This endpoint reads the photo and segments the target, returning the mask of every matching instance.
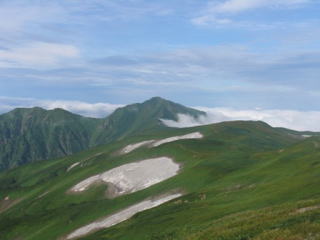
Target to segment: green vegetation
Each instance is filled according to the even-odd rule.
[[[103,119],[97,119],[84,117],[59,109],[47,111],[41,108],[21,109],[16,109],[6,114],[0,115],[0,171],[22,165],[31,162],[62,157],[88,149],[92,147],[107,143],[133,135],[145,130],[165,128],[159,122],[159,118],[176,119],[176,113],[183,113],[196,116],[205,113],[159,98],[153,98],[143,103],[131,105],[118,109],[108,117]]]
[[[184,196],[156,208],[137,214],[133,218],[108,229],[105,229],[82,238],[89,240],[111,239],[116,240],[158,240],[162,239],[195,240],[217,239],[222,240],[247,239],[262,240],[271,239],[280,240],[320,239],[320,137],[314,137],[303,139],[260,122],[250,122],[236,121],[186,129],[172,129],[168,128],[146,131],[137,135],[64,158],[50,161],[43,161],[26,165],[0,174],[0,240],[22,239],[27,240],[57,239],[84,225],[115,212],[149,197],[179,188],[185,192]],[[160,156],[170,156],[183,165],[183,169],[179,175],[144,190],[114,199],[105,199],[106,186],[100,184],[81,194],[71,194],[67,191],[77,183],[86,178],[125,163]],[[199,131],[205,135],[204,139],[182,140],[162,145],[156,148],[141,148],[126,155],[116,155],[117,151],[128,144],[150,139],[157,139],[194,132]],[[79,161],[82,163],[67,173],[66,169],[72,164]],[[5,198],[10,199],[12,206],[5,206]]]

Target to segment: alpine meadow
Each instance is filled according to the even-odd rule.
[[[320,2],[312,0],[117,0],[0,0],[0,240],[320,240],[320,47]]]

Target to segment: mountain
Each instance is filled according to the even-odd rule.
[[[316,136],[308,138],[298,138],[280,129],[274,128],[262,122],[244,121],[235,121],[184,129],[166,128],[144,130],[144,133],[126,138],[63,158],[50,161],[42,161],[24,165],[0,174],[0,232],[1,240],[23,239],[42,240],[70,239],[103,240],[163,240],[232,240],[237,239],[268,240],[319,239],[320,235],[320,150],[320,138]],[[158,174],[157,170],[165,168],[158,177],[170,173],[169,165],[151,165],[138,175],[132,175],[140,165],[149,159],[171,159],[180,167],[176,174],[159,182],[157,177],[148,179],[147,173]],[[150,209],[132,215],[128,213],[150,202],[154,204]],[[127,220],[111,226],[96,229],[113,220],[122,219],[123,216],[129,216]],[[120,174],[124,166],[128,166],[126,174]],[[149,184],[141,188],[137,188],[141,182]],[[130,189],[131,181],[136,181],[136,185]],[[168,199],[159,206],[159,199]],[[117,173],[108,178],[106,174]],[[127,177],[132,180],[122,182]],[[171,202],[169,196],[174,196]]]
[[[188,114],[194,116],[198,116],[204,113],[169,101],[158,97],[155,97],[141,104],[134,104],[116,110],[113,114],[103,119],[90,118],[77,115],[61,109],[50,110],[48,111],[37,107],[28,109],[24,108],[16,109],[8,113],[0,115],[0,170],[4,170],[31,162],[56,158],[65,156],[88,149],[91,147],[111,142],[138,133],[143,134],[143,130],[154,128],[154,129],[165,128],[160,122],[158,118],[176,119],[176,114],[181,113]]]
[[[102,120],[87,118],[71,113],[61,109],[57,109],[48,111],[37,107],[29,109],[24,108],[16,109],[6,114],[0,115],[0,169],[5,169],[21,165],[30,162],[65,156],[86,149],[90,146],[90,141],[92,133],[92,129],[95,129]]]
[[[144,131],[148,130],[148,131],[152,130],[156,131],[165,127],[161,122],[160,119],[164,119],[177,120],[177,113],[186,114],[195,117],[206,114],[205,112],[199,111],[158,97],[155,97],[143,103],[134,104],[115,110],[115,112],[105,119],[103,123],[98,130],[101,134],[96,134],[97,137],[94,140],[95,144],[100,144],[124,138],[128,136],[143,134]]]

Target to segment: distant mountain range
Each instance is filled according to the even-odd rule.
[[[155,97],[145,102],[129,105],[115,110],[112,114],[105,118],[100,119],[84,117],[67,111],[62,109],[46,110],[38,107],[32,108],[19,108],[7,113],[0,115],[0,171],[22,165],[31,162],[57,158],[73,154],[88,149],[92,147],[122,139],[129,136],[142,134],[147,130],[157,130],[165,127],[158,119],[165,119],[176,120],[178,113],[186,114],[197,117],[206,113],[157,97]]]

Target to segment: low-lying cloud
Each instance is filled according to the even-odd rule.
[[[194,108],[206,112],[206,114],[195,118],[189,115],[182,114],[178,114],[176,121],[165,119],[160,119],[164,124],[170,127],[181,128],[191,127],[227,121],[244,120],[263,121],[274,127],[283,127],[300,131],[320,131],[320,111],[300,111],[296,110],[258,109],[238,110],[238,109],[219,107],[221,108],[193,107]],[[0,95],[0,113],[4,113],[14,109],[24,107],[28,108],[36,106],[49,110],[57,108],[61,108],[74,113],[89,117],[95,117],[99,118],[108,116],[116,109],[125,105],[120,104],[102,103],[90,103],[81,101],[59,100],[44,100],[29,98],[19,98],[1,97]]]
[[[221,122],[225,121],[244,120],[264,121],[274,127],[282,127],[296,130],[301,131],[320,131],[320,127],[319,123],[320,117],[320,111],[307,111],[285,110],[264,110],[260,109],[252,110],[238,110],[230,108],[218,108],[196,107],[198,109],[206,112],[208,114],[205,116],[200,116],[199,118],[195,118],[189,115],[178,114],[178,120],[176,121],[162,119],[162,122],[166,125],[170,127],[174,127],[181,128],[198,126]]]
[[[28,108],[36,106],[41,107],[45,109],[50,110],[57,108],[61,108],[74,113],[89,117],[95,117],[99,118],[108,116],[110,114],[116,109],[124,105],[119,104],[101,103],[91,103],[80,101],[56,100],[43,100],[28,98],[16,98],[0,97],[0,113],[7,112],[15,108],[19,108],[23,107]]]

